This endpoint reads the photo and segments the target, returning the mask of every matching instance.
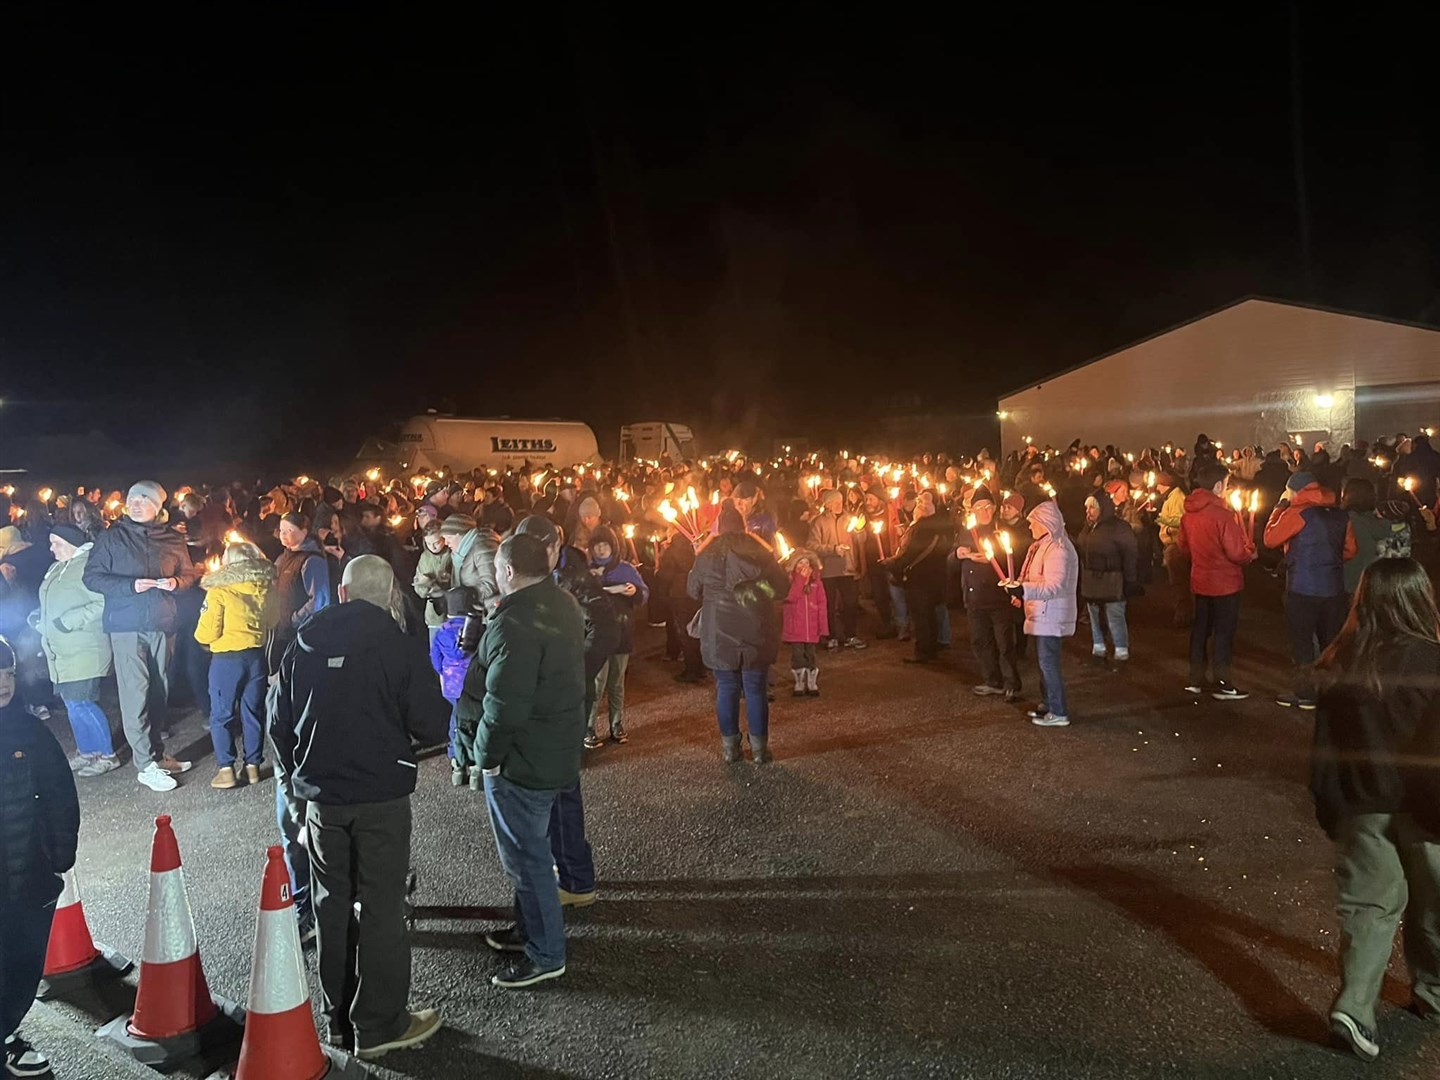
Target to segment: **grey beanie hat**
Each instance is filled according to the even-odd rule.
[[[158,482],[151,480],[143,480],[135,483],[129,488],[128,498],[140,497],[153,502],[158,510],[163,510],[167,501],[167,492]]]

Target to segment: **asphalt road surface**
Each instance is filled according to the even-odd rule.
[[[1073,726],[1038,730],[1013,706],[977,697],[963,614],[942,667],[918,670],[898,662],[908,646],[893,642],[821,657],[820,699],[791,701],[783,662],[772,719],[773,767],[721,766],[711,686],[677,687],[655,631],[645,631],[629,676],[628,745],[587,752],[584,783],[601,901],[569,918],[569,974],[532,991],[502,992],[487,982],[499,962],[478,937],[487,924],[424,922],[414,932],[413,1004],[440,1006],[447,1025],[424,1049],[390,1054],[375,1075],[390,1077],[1062,1078],[1066,1077],[1440,1077],[1440,1032],[1404,1011],[1410,993],[1397,949],[1380,1021],[1383,1057],[1370,1067],[1328,1048],[1325,1017],[1337,983],[1331,847],[1315,823],[1305,786],[1310,716],[1275,707],[1268,695],[1286,686],[1288,663],[1271,580],[1260,575],[1248,596],[1235,680],[1255,695],[1243,703],[1196,702],[1182,692],[1186,634],[1170,629],[1163,587],[1132,607],[1132,660],[1118,671],[1091,662],[1087,628],[1066,648]],[[134,957],[141,951],[153,814],[171,813],[179,839],[205,968],[215,992],[245,998],[265,846],[275,839],[272,784],[224,793],[208,788],[213,762],[199,715],[189,712],[171,743],[199,763],[177,792],[162,796],[137,785],[130,767],[82,785],[81,888],[94,935]],[[450,788],[444,759],[425,761],[416,798],[414,847],[422,904],[499,904],[509,901],[479,794]],[[58,1077],[130,1076],[65,1046],[125,1007],[125,984],[98,998],[37,1010],[25,1028],[54,1051]],[[189,1061],[176,1075],[201,1078],[234,1058]],[[1033,653],[1024,668],[1029,692],[1036,688]]]

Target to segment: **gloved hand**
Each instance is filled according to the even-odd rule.
[[[1023,601],[1024,599],[1024,587],[1018,583],[1012,583],[1003,586],[1008,595],[1013,599]]]

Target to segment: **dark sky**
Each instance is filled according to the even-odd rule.
[[[1340,18],[1303,13],[1299,36],[1310,259],[1304,259],[1293,152],[1291,26],[1285,4],[1054,19],[1038,7],[940,22],[900,5],[847,15],[817,8],[781,18],[770,8],[651,9],[645,15],[539,7],[531,20],[455,22],[401,7],[373,20],[343,6],[210,6],[146,23],[127,5],[121,22],[49,4],[5,9],[0,26],[0,424],[23,431],[107,424],[121,440],[210,457],[352,451],[365,435],[418,408],[572,416],[592,422],[604,447],[624,419],[688,419],[712,439],[847,429],[908,405],[988,413],[996,393],[1251,292],[1440,322],[1434,93],[1424,29],[1351,8]]]

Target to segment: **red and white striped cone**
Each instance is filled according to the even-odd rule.
[[[320,1044],[310,1004],[298,924],[290,889],[290,879],[281,846],[270,846],[264,870],[248,1000],[246,1029],[235,1076],[236,1080],[320,1080],[331,1066]]]
[[[46,953],[44,973],[36,993],[37,999],[46,1000],[92,984],[96,980],[121,976],[134,967],[129,959],[94,941],[87,923],[73,869],[63,874],[62,892],[57,901]]]
[[[237,1038],[244,1014],[237,1006],[210,993],[202,967],[176,839],[168,814],[157,817],[152,850],[147,920],[138,991],[133,1015],[110,1022],[96,1034],[110,1038],[142,1063],[164,1070],[204,1048]]]

